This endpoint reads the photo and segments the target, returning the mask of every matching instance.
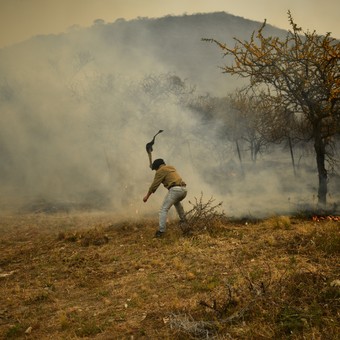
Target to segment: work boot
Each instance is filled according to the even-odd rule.
[[[153,237],[158,238],[162,238],[164,234],[165,233],[159,230],[155,233],[155,236]]]

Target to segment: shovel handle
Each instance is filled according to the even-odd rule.
[[[152,168],[152,156],[151,152],[148,152],[149,162],[150,168]]]

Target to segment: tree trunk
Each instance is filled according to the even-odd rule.
[[[296,176],[296,171],[295,162],[293,150],[292,144],[290,136],[288,138],[290,152],[291,156],[292,164],[294,175],[295,178]]]
[[[240,162],[241,172],[241,176],[244,177],[244,172],[242,160],[241,154],[239,146],[238,140],[236,140],[236,144],[238,156]]]
[[[256,155],[255,151],[256,153],[255,148],[255,143],[252,139],[251,144],[251,159],[254,164],[256,161]]]
[[[314,149],[315,147],[317,165],[319,182],[318,193],[318,204],[321,206],[325,207],[326,203],[326,198],[328,189],[327,188],[327,171],[325,167],[325,144],[322,138],[321,133],[321,129],[319,126],[318,128],[314,130],[316,131],[314,136],[315,138]]]

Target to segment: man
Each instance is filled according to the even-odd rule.
[[[156,232],[155,237],[162,237],[166,229],[167,214],[172,205],[174,205],[179,216],[181,222],[185,222],[185,213],[181,201],[187,196],[186,183],[182,179],[174,167],[169,165],[166,165],[163,159],[156,159],[152,164],[151,169],[156,171],[154,179],[146,195],[142,200],[146,203],[152,193],[153,194],[158,188],[161,183],[163,184],[166,189],[168,189],[168,192],[163,201],[159,214],[159,230]]]

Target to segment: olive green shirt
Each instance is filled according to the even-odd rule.
[[[169,165],[161,165],[156,172],[155,175],[154,179],[149,189],[149,193],[154,193],[158,188],[161,183],[163,184],[165,188],[169,189],[174,186],[186,186],[185,181],[184,183],[182,179],[174,167]]]

